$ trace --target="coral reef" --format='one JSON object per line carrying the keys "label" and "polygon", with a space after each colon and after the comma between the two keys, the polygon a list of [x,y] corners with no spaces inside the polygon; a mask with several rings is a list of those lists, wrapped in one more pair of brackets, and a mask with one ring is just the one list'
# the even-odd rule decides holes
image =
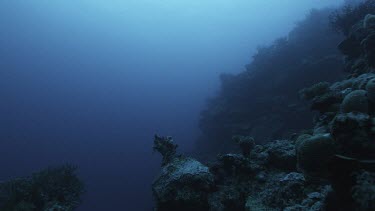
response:
{"label": "coral reef", "polygon": [[[155,181],[153,187],[157,210],[211,210],[215,211],[234,210],[280,210],[281,208],[287,210],[301,210],[312,207],[319,208],[325,206],[325,201],[329,191],[332,191],[328,185],[324,184],[314,184],[307,181],[302,173],[297,172],[297,157],[295,151],[294,142],[289,140],[279,140],[262,145],[255,145],[248,155],[238,154],[230,154],[218,155],[217,160],[207,166],[202,164],[196,160],[179,155],[162,167],[161,173]],[[252,140],[252,137],[240,137],[243,139]]]}
{"label": "coral reef", "polygon": [[83,184],[76,175],[76,167],[69,165],[64,165],[64,166],[53,168],[48,168],[32,175],[31,177],[16,179],[6,182],[0,183],[0,210],[5,211],[73,211],[81,202],[81,196],[84,191],[84,186]]}
{"label": "coral reef", "polygon": [[[358,20],[348,32],[344,41],[338,46],[345,57],[344,66],[348,74],[347,78],[333,83],[321,82],[299,91],[301,98],[310,102],[310,107],[315,113],[313,128],[296,133],[287,139],[276,140],[265,143],[249,136],[236,136],[232,138],[242,153],[219,154],[216,160],[204,165],[196,160],[175,154],[176,147],[170,139],[161,142],[158,137],[155,143],[158,149],[171,149],[169,153],[161,152],[164,157],[173,153],[173,158],[163,159],[169,162],[162,166],[162,172],[153,185],[157,210],[184,210],[188,207],[195,210],[210,210],[214,211],[237,210],[286,210],[290,211],[303,210],[349,211],[353,210],[368,211],[375,209],[375,118],[374,100],[375,80],[374,58],[375,52],[374,43],[375,31],[374,16],[369,14]],[[217,113],[208,115],[219,115],[221,120],[236,115],[241,116],[242,109],[238,114],[227,105],[219,104],[215,111],[206,111]],[[242,123],[235,127],[243,127]],[[244,119],[252,117],[245,115]],[[239,130],[230,130],[234,132]]]}
{"label": "coral reef", "polygon": [[[337,44],[342,40],[342,36],[329,29],[328,17],[332,10],[314,10],[290,32],[287,37],[276,40],[272,45],[259,48],[251,63],[246,66],[246,71],[236,75],[225,74],[221,75],[221,91],[217,96],[209,100],[206,107],[201,113],[200,124],[202,135],[197,142],[196,156],[202,157],[202,155],[214,157],[216,153],[223,153],[236,147],[230,138],[235,134],[254,137],[257,142],[265,142],[277,139],[284,139],[301,130],[312,126],[311,119],[313,115],[305,105],[305,102],[298,97],[298,91],[305,87],[323,81],[328,81],[305,93],[307,98],[320,92],[325,92],[329,84],[344,74],[342,61],[340,53],[337,49]],[[322,107],[328,101],[336,100],[336,96],[327,96],[315,104]]]}

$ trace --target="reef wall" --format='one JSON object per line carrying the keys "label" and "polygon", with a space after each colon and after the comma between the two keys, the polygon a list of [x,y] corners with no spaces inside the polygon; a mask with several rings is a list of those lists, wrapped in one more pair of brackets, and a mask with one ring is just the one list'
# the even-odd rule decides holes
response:
{"label": "reef wall", "polygon": [[206,154],[224,152],[229,148],[233,148],[233,144],[229,141],[234,134],[253,136],[257,142],[265,142],[279,138],[285,138],[298,131],[312,126],[311,121],[313,113],[309,111],[304,102],[298,97],[298,90],[321,81],[332,82],[344,75],[342,59],[336,45],[342,40],[342,36],[329,27],[329,17],[332,12],[331,8],[323,10],[312,10],[303,21],[299,22],[287,37],[278,39],[271,46],[259,47],[258,52],[254,55],[251,63],[246,66],[246,71],[237,75],[221,74],[221,89],[217,96],[209,100],[205,109],[201,112],[200,125],[202,135],[197,142],[197,154]]}
{"label": "reef wall", "polygon": [[[225,141],[236,144],[241,153],[219,154],[215,161],[205,164],[176,152],[177,146],[170,137],[155,137],[155,147],[164,157],[161,173],[152,186],[157,210],[211,210],[215,211],[234,210],[313,210],[344,211],[355,210],[366,211],[375,210],[375,15],[367,14],[352,26],[346,37],[338,46],[345,58],[344,65],[336,64],[348,73],[347,78],[341,78],[341,74],[333,74],[337,82],[319,82],[301,90],[299,94],[304,100],[309,102],[310,109],[316,112],[311,129],[301,130],[288,138],[266,142],[262,140],[258,141],[250,136],[234,136],[238,131],[229,130]],[[221,115],[222,121],[234,114],[228,113],[229,105],[224,105],[220,100],[226,101],[234,94],[233,89],[248,74],[248,78],[255,77],[248,73],[244,73],[240,76],[232,76],[223,84],[224,88],[230,83],[232,93],[220,98],[215,115]],[[237,116],[244,119],[257,120],[257,116]],[[244,79],[250,92],[255,91],[260,85],[250,90],[251,85]],[[324,63],[318,63],[314,68],[325,67]],[[232,109],[232,113],[238,109],[238,104]],[[249,94],[248,104],[253,99]],[[298,111],[297,106],[289,111]],[[219,122],[219,126],[225,126],[224,122]],[[244,106],[245,110],[253,107]],[[322,73],[318,69],[315,74]]]}

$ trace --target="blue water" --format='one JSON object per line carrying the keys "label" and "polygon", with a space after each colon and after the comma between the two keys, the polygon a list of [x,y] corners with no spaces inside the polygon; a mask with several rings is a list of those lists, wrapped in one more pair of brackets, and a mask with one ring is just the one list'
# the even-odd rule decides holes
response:
{"label": "blue water", "polygon": [[167,0],[159,1],[143,0],[113,1],[85,0],[34,1],[2,0],[0,4],[0,142],[0,180],[29,175],[33,172],[48,166],[70,162],[79,166],[79,172],[87,187],[84,202],[79,210],[151,210],[152,200],[150,186],[159,169],[160,156],[152,152],[152,140],[155,133],[173,136],[180,146],[180,150],[187,153],[193,150],[194,140],[199,134],[197,122],[207,97],[214,95],[219,86],[218,75],[223,72],[236,73],[243,70],[245,64],[249,62],[258,45],[270,43],[274,39],[285,34],[313,7],[321,7],[334,4],[342,1],[292,0],[286,2],[277,0],[261,1],[245,1],[203,0],[177,1]]}

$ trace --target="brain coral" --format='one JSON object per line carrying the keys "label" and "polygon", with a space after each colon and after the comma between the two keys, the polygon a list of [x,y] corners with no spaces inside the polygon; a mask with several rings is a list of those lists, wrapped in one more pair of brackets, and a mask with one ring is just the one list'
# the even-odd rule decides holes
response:
{"label": "brain coral", "polygon": [[308,175],[316,175],[325,176],[329,170],[330,164],[335,153],[335,148],[333,140],[329,134],[320,134],[309,137],[305,135],[306,139],[300,141],[298,145],[297,152],[298,168]]}
{"label": "brain coral", "polygon": [[368,104],[367,91],[363,90],[355,90],[348,94],[344,99],[341,105],[341,108],[344,113],[354,112],[358,112],[367,113],[368,111]]}

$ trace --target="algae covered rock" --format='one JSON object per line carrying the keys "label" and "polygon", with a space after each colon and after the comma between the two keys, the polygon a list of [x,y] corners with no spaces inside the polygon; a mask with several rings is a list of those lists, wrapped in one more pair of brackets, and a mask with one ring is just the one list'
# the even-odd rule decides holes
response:
{"label": "algae covered rock", "polygon": [[311,137],[305,136],[305,139],[301,139],[297,149],[297,154],[298,166],[302,171],[308,175],[314,176],[317,175],[321,176],[325,176],[329,173],[330,167],[335,151],[334,141],[328,133],[323,135],[319,134]]}
{"label": "algae covered rock", "polygon": [[346,113],[353,112],[358,112],[367,113],[369,108],[367,94],[368,93],[364,90],[357,90],[353,91],[345,97],[342,103],[341,107],[342,111]]}

